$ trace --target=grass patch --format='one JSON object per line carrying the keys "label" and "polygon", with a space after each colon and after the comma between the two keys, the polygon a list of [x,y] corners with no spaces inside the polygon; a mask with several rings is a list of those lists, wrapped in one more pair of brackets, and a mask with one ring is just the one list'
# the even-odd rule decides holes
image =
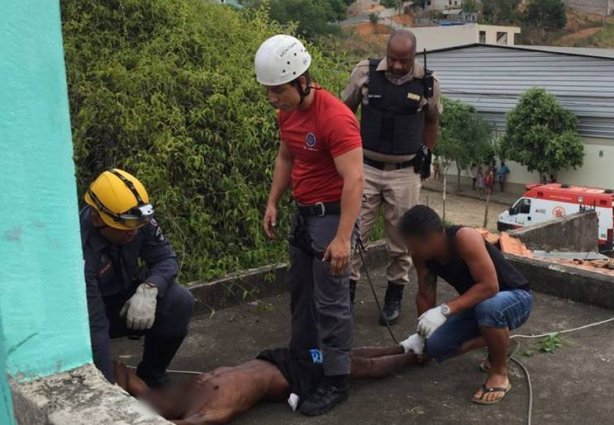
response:
{"label": "grass patch", "polygon": [[614,24],[607,24],[603,29],[589,37],[579,40],[577,40],[574,44],[575,47],[586,47],[609,48],[614,48]]}

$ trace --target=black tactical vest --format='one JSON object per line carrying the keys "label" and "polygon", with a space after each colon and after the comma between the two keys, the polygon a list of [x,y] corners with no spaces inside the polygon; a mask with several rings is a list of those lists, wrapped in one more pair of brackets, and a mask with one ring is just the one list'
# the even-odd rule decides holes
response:
{"label": "black tactical vest", "polygon": [[369,65],[368,90],[368,104],[362,104],[361,129],[364,149],[384,154],[395,155],[405,155],[417,153],[423,143],[424,111],[418,111],[424,93],[423,79],[415,78],[401,85],[395,85],[386,78],[385,71],[376,71],[381,60],[371,59]]}

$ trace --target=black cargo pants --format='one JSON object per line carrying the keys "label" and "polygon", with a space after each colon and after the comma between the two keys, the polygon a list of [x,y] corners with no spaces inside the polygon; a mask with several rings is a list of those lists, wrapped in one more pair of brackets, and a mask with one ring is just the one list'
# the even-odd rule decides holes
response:
{"label": "black cargo pants", "polygon": [[292,222],[290,242],[290,265],[286,275],[286,285],[291,296],[292,330],[290,349],[300,353],[309,353],[315,361],[317,350],[321,350],[324,372],[326,376],[349,375],[351,363],[351,349],[353,341],[353,323],[349,295],[349,269],[341,275],[333,276],[330,269],[330,263],[322,261],[322,255],[336,234],[340,215],[331,215],[306,217],[296,212]]}

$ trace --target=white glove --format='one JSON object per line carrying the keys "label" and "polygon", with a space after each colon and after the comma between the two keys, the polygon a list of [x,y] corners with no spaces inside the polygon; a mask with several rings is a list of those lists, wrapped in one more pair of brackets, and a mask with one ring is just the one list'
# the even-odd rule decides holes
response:
{"label": "white glove", "polygon": [[412,351],[417,355],[423,354],[423,350],[425,343],[425,338],[417,333],[410,336],[405,340],[400,342],[400,344],[403,348],[405,353]]}
{"label": "white glove", "polygon": [[446,322],[447,318],[441,311],[441,307],[435,307],[430,309],[424,313],[419,317],[419,321],[417,327],[417,332],[421,335],[428,339],[436,330]]}
{"label": "white glove", "polygon": [[155,318],[157,300],[158,288],[148,283],[142,283],[137,289],[135,293],[124,305],[120,313],[120,317],[126,317],[126,325],[129,329],[136,330],[146,330],[152,328]]}

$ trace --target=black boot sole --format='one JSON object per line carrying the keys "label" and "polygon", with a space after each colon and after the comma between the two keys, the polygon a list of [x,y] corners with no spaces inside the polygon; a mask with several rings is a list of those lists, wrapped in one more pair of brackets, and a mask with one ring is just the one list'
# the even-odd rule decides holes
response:
{"label": "black boot sole", "polygon": [[346,392],[343,397],[341,397],[334,402],[327,405],[319,409],[314,410],[310,411],[304,411],[299,407],[299,412],[304,415],[312,417],[319,416],[326,414],[332,410],[337,406],[347,400],[350,395]]}

